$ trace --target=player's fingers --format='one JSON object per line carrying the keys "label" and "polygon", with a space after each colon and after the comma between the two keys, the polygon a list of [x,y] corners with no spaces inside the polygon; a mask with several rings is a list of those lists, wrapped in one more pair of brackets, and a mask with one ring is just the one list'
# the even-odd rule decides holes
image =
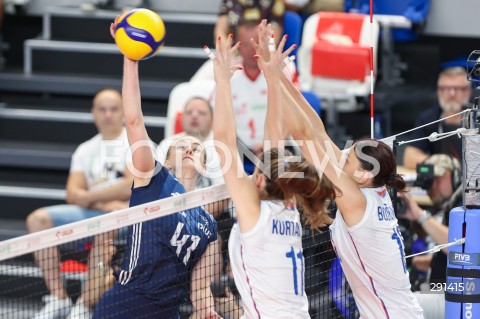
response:
{"label": "player's fingers", "polygon": [[288,36],[286,33],[282,38],[277,48],[277,51],[281,53],[283,52],[284,47],[287,40]]}
{"label": "player's fingers", "polygon": [[212,53],[210,49],[206,44],[204,47],[204,50],[207,56],[212,60],[216,57],[215,56],[213,52]]}
{"label": "player's fingers", "polygon": [[268,37],[269,33],[268,34],[267,20],[265,19],[263,19],[260,24],[259,29],[259,39],[261,39],[267,37]]}
{"label": "player's fingers", "polygon": [[256,61],[257,61],[258,67],[259,68],[261,72],[263,72],[265,68],[265,62],[266,64],[264,57],[260,55],[255,55],[253,56]]}
{"label": "player's fingers", "polygon": [[229,34],[227,38],[226,48],[231,48],[233,40],[233,34]]}
{"label": "player's fingers", "polygon": [[271,23],[269,23],[266,27],[265,31],[265,35],[268,36],[269,36],[273,34],[274,34],[273,29]]}
{"label": "player's fingers", "polygon": [[255,50],[257,53],[260,48],[258,43],[252,38],[250,38],[250,43]]}
{"label": "player's fingers", "polygon": [[270,55],[271,56],[275,54],[276,53],[276,49],[274,35],[272,34],[270,38],[268,40],[268,48]]}
{"label": "player's fingers", "polygon": [[238,70],[243,70],[243,66],[238,64],[231,66],[230,69],[232,72],[233,73]]}
{"label": "player's fingers", "polygon": [[222,48],[222,37],[220,36],[218,36],[216,40],[215,48],[218,55],[221,56],[222,56],[223,51]]}
{"label": "player's fingers", "polygon": [[286,66],[290,63],[294,61],[297,58],[294,56],[288,56],[284,58],[283,62],[285,66]]}
{"label": "player's fingers", "polygon": [[262,66],[265,62],[265,58],[264,60],[263,56],[259,55],[255,55],[253,56],[256,61],[257,59],[257,63],[261,64]]}
{"label": "player's fingers", "polygon": [[282,57],[285,57],[289,55],[297,46],[298,45],[294,44],[292,45],[286,50],[282,53]]}
{"label": "player's fingers", "polygon": [[242,43],[243,42],[239,41],[232,47],[231,48],[231,53],[235,53],[238,49],[239,47]]}

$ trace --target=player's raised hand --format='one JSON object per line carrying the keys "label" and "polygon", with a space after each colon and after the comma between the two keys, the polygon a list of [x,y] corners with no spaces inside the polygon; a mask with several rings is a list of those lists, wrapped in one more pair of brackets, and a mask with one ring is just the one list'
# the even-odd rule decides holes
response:
{"label": "player's raised hand", "polygon": [[[283,71],[284,67],[294,59],[294,58],[287,56],[295,49],[296,45],[294,44],[284,51],[283,50],[287,39],[287,35],[284,35],[277,48],[275,45],[275,39],[273,33],[270,33],[270,36],[267,37],[263,36],[259,41],[264,43],[262,44],[258,43],[258,47],[264,47],[268,48],[268,60],[265,56],[266,54],[262,53],[262,55],[255,55],[260,68],[263,72],[267,81],[273,77],[279,77]],[[271,27],[269,24],[267,27],[267,32],[271,31]]]}
{"label": "player's raised hand", "polygon": [[241,43],[239,42],[232,46],[233,39],[233,35],[231,33],[225,40],[219,35],[216,42],[216,57],[210,50],[207,46],[204,47],[205,51],[214,64],[214,71],[215,79],[217,82],[221,80],[230,80],[233,74],[237,70],[241,70],[244,68],[240,65],[239,65],[235,58],[239,47]]}
{"label": "player's raised hand", "polygon": [[115,31],[118,19],[119,19],[120,15],[117,15],[113,22],[110,25],[110,33],[113,39],[115,39]]}
{"label": "player's raised hand", "polygon": [[259,25],[258,28],[258,43],[252,38],[250,38],[250,42],[251,44],[254,48],[256,52],[256,55],[262,56],[265,60],[265,61],[269,61],[270,57],[268,49],[268,38],[270,38],[273,31],[272,32],[271,26],[269,23],[267,26],[267,20],[263,19]]}

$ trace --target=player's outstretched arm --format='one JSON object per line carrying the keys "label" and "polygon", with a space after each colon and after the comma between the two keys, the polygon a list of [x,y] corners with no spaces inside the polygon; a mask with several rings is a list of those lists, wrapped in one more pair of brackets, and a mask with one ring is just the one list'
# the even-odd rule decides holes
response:
{"label": "player's outstretched arm", "polygon": [[217,38],[216,45],[217,56],[209,55],[213,60],[216,85],[216,106],[214,112],[214,122],[213,127],[217,153],[219,154],[222,170],[224,174],[225,183],[235,205],[240,229],[243,232],[250,230],[256,223],[260,215],[260,202],[257,189],[253,181],[248,178],[243,170],[243,166],[238,154],[236,124],[233,111],[231,87],[230,80],[234,72],[242,67],[237,66],[233,64],[235,54],[240,43],[238,43],[232,47],[232,34],[227,39]]}
{"label": "player's outstretched arm", "polygon": [[[331,149],[327,152],[327,148],[322,145],[323,141],[319,140],[316,131],[308,115],[300,105],[299,101],[302,101],[295,92],[302,94],[295,89],[294,94],[286,94],[282,105],[284,109],[284,113],[287,117],[286,124],[294,139],[304,143],[300,143],[302,152],[307,160],[316,167],[320,174],[324,174],[339,189],[340,193],[336,198],[336,202],[347,225],[352,226],[356,224],[362,219],[365,212],[366,204],[366,200],[361,192],[357,183],[347,174],[343,170],[343,166],[338,165],[338,160],[337,152]],[[282,77],[282,83],[285,83]]]}
{"label": "player's outstretched arm", "polygon": [[282,61],[288,57],[288,55],[295,47],[293,46],[286,51],[282,53],[286,40],[287,36],[283,36],[277,49],[276,47],[274,35],[271,24],[267,25],[267,20],[262,20],[258,28],[258,44],[252,39],[250,39],[251,45],[255,48],[256,52],[255,58],[257,59],[260,70],[262,70],[268,85],[267,98],[267,110],[265,122],[264,141],[270,143],[263,146],[266,151],[269,145],[272,147],[279,147],[278,141],[287,139],[288,133],[284,122],[283,109],[281,106],[282,101],[280,83],[278,72],[275,66],[278,58]]}
{"label": "player's outstretched arm", "polygon": [[194,313],[192,318],[199,319],[222,319],[216,312],[215,309],[214,299],[212,295],[210,286],[216,275],[217,275],[215,269],[217,270],[216,263],[220,263],[220,249],[218,241],[217,239],[208,245],[207,249],[195,266],[192,272],[191,279],[191,294],[190,298],[194,308]]}
{"label": "player's outstretched arm", "polygon": [[316,137],[321,143],[323,147],[326,143],[330,143],[333,149],[338,160],[340,160],[342,153],[341,151],[333,142],[326,131],[326,129],[322,120],[304,97],[302,93],[295,86],[286,76],[282,75],[280,78],[282,83],[282,99],[294,99],[302,111],[306,114],[309,121],[315,129]]}
{"label": "player's outstretched arm", "polygon": [[[129,143],[132,151],[132,159],[134,171],[134,187],[144,186],[148,184],[152,176],[155,163],[149,137],[145,128],[144,119],[141,107],[141,98],[139,80],[138,67],[139,61],[133,61],[124,56],[122,91],[123,106],[125,117],[125,121]],[[115,26],[113,22],[110,27],[110,32],[113,38]]]}

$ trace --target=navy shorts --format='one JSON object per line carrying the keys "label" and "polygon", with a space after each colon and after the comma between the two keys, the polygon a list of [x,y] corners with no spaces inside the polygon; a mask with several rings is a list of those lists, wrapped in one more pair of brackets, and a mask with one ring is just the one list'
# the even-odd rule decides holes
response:
{"label": "navy shorts", "polygon": [[92,319],[103,319],[107,318],[122,319],[142,318],[149,319],[179,319],[178,304],[174,307],[167,307],[156,304],[153,300],[149,299],[144,296],[133,291],[130,287],[121,285],[117,281],[113,287],[105,293],[95,307],[95,311]]}

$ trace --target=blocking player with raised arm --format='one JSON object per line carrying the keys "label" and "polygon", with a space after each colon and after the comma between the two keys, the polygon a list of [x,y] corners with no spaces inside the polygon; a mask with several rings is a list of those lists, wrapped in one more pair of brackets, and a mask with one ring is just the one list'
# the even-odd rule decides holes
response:
{"label": "blocking player with raised arm", "polygon": [[[239,44],[232,46],[232,36],[227,39],[218,38],[216,42],[217,57],[210,53],[213,60],[216,85],[216,105],[214,116],[214,134],[226,184],[235,206],[238,221],[232,229],[229,241],[229,255],[235,283],[241,295],[245,318],[309,318],[307,297],[304,288],[304,262],[301,237],[302,231],[300,216],[295,204],[297,202],[303,206],[305,216],[314,229],[331,221],[327,214],[327,202],[334,197],[335,191],[327,179],[320,180],[314,166],[303,160],[292,162],[286,152],[277,145],[276,141],[287,136],[280,114],[267,113],[265,138],[271,140],[273,148],[265,150],[260,159],[262,164],[256,168],[252,178],[247,177],[242,167],[237,148],[237,135],[232,103],[230,79],[237,66],[232,66],[234,56]],[[268,104],[279,103],[279,93],[274,90],[268,92]],[[266,20],[259,27],[266,29]],[[299,175],[304,178],[294,178],[291,174]],[[285,37],[280,45],[282,49],[285,42]],[[264,36],[264,32],[260,31],[260,36]]]}
{"label": "blocking player with raised arm", "polygon": [[[221,318],[214,312],[214,303],[209,284],[213,278],[215,256],[218,252],[216,221],[201,206],[134,225],[129,227],[129,238],[124,260],[120,269],[114,273],[117,280],[113,288],[104,294],[96,308],[94,318],[156,318],[175,319],[179,318],[179,306],[186,301],[188,293],[188,285],[191,280],[191,298],[194,308],[196,318]],[[205,166],[205,154],[199,140],[193,137],[186,137],[175,141],[170,148],[163,166],[155,161],[146,129],[142,112],[138,70],[138,62],[124,57],[124,67],[122,92],[127,134],[132,153],[134,180],[130,203],[130,207],[194,190],[199,173],[197,167]],[[111,32],[114,27],[112,23]]]}
{"label": "blocking player with raised arm", "polygon": [[300,141],[302,151],[307,160],[316,166],[320,173],[328,177],[339,190],[336,199],[338,209],[333,223],[330,227],[333,245],[340,259],[343,270],[352,290],[361,318],[423,318],[422,310],[410,289],[409,273],[406,266],[403,242],[386,185],[401,190],[405,188],[405,182],[396,172],[396,160],[389,146],[381,142],[369,139],[358,140],[350,149],[346,161],[342,162],[342,153],[329,137],[321,120],[296,88],[283,74],[283,56],[279,52],[266,63],[262,57],[258,57],[265,75],[273,79],[269,84],[269,91],[274,83],[281,86],[281,98],[284,103],[273,106],[276,112],[282,106],[286,124],[295,140]]}

